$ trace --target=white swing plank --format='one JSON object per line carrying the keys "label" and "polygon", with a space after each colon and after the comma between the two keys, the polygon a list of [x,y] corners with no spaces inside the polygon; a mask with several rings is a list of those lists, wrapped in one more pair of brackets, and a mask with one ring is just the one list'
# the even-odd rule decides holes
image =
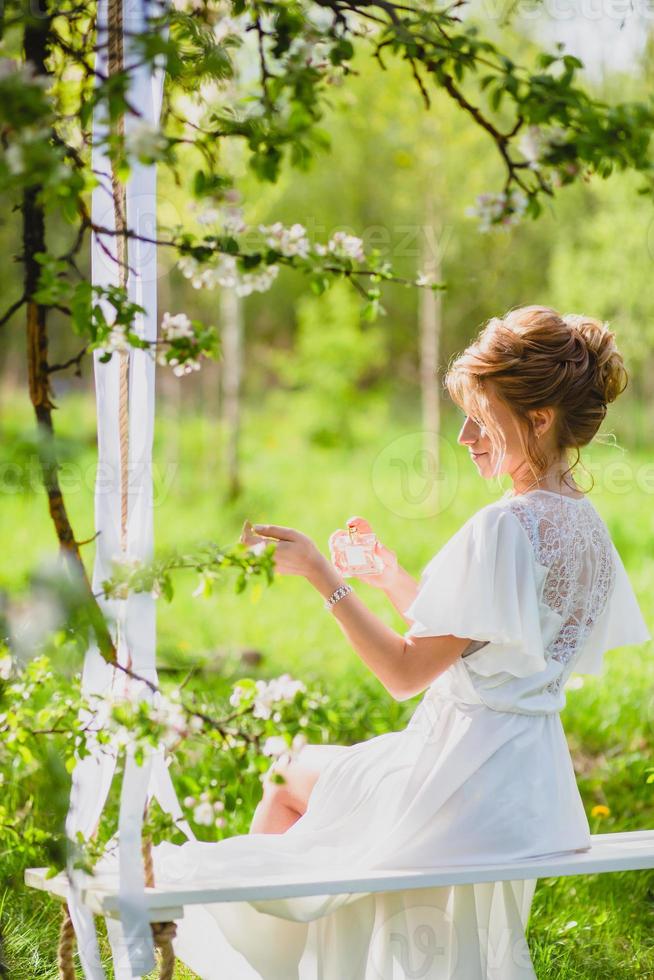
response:
{"label": "white swing plank", "polygon": [[[255,882],[222,879],[214,885],[168,882],[159,882],[155,888],[146,890],[152,921],[181,918],[181,909],[186,905],[338,894],[371,893],[461,884],[579,875],[623,871],[654,869],[654,830],[593,835],[591,848],[587,851],[567,853],[509,863],[414,870],[380,870],[344,877],[263,877]],[[116,877],[93,878],[83,890],[83,900],[96,914],[116,916],[118,910]],[[25,872],[25,884],[65,898],[68,886],[65,874],[47,880],[44,869],[31,869]]]}
{"label": "white swing plank", "polygon": [[[117,882],[115,878],[98,877],[91,880],[81,888],[81,900],[95,915],[114,917],[118,917]],[[48,879],[46,867],[25,870],[24,881],[27,886],[49,893],[53,897],[65,902],[68,898],[69,884],[65,872]],[[165,903],[149,901],[149,918],[151,922],[177,921],[183,918],[183,907],[169,900]],[[151,892],[154,897],[155,889],[146,889],[146,894]]]}

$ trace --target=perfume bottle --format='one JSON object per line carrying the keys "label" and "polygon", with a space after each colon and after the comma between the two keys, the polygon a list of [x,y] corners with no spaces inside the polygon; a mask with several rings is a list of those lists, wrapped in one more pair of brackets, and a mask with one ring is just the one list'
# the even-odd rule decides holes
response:
{"label": "perfume bottle", "polygon": [[375,552],[376,536],[373,532],[362,532],[357,529],[356,523],[348,522],[346,531],[336,535],[332,540],[330,546],[332,561],[344,577],[351,577],[355,575],[377,574],[383,571],[384,563],[381,557]]}

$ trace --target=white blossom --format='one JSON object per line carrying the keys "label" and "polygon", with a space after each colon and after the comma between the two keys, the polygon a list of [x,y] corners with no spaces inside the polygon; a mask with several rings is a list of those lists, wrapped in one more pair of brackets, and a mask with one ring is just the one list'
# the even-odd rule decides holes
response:
{"label": "white blossom", "polygon": [[244,220],[242,209],[238,208],[230,208],[223,218],[223,229],[225,233],[233,235],[244,233],[247,229],[247,225]]}
{"label": "white blossom", "polygon": [[194,338],[194,331],[191,321],[187,315],[183,313],[172,315],[166,311],[163,316],[161,326],[162,336],[167,341],[183,338]]}
{"label": "white blossom", "polygon": [[301,681],[295,680],[288,674],[284,674],[268,682],[261,680],[256,681],[256,691],[253,710],[254,717],[265,719],[270,718],[272,711],[272,705],[278,701],[291,700],[298,691],[305,691],[306,687]]}
{"label": "white blossom", "polygon": [[328,251],[340,257],[351,258],[362,262],[365,258],[362,239],[344,232],[338,231],[332,236],[328,243]]}
{"label": "white blossom", "polygon": [[214,207],[207,207],[199,213],[197,219],[200,224],[207,225],[215,224],[219,221],[220,215],[220,211]]}
{"label": "white blossom", "polygon": [[107,337],[103,343],[103,350],[110,352],[115,352],[128,351],[131,346],[126,335],[126,327],[123,325],[113,325]]}
{"label": "white blossom", "polygon": [[241,703],[246,692],[245,688],[241,685],[237,684],[234,689],[229,699],[229,703],[234,707],[239,707]]}
{"label": "white blossom", "polygon": [[[63,610],[59,598],[47,588],[38,587],[23,600],[10,603],[7,610],[8,625],[13,647],[18,655],[18,660],[24,660],[35,655],[50,633],[60,625],[63,615]],[[5,665],[4,670],[10,669]]]}
{"label": "white blossom", "polygon": [[561,145],[566,142],[567,136],[565,129],[555,126],[545,129],[536,125],[530,125],[522,135],[518,144],[518,149],[528,162],[531,169],[539,169],[543,159],[553,146]]}
{"label": "white blossom", "polygon": [[178,267],[184,276],[191,281],[194,288],[205,288],[212,289],[218,286],[226,288],[233,288],[239,296],[247,295],[254,291],[265,292],[270,288],[279,271],[279,267],[274,264],[266,266],[261,271],[239,272],[235,256],[224,255],[216,258],[214,265],[207,265],[203,268],[192,256],[183,256],[178,262]]}
{"label": "white blossom", "polygon": [[197,733],[201,731],[204,726],[204,722],[203,718],[198,715],[194,714],[190,714],[187,720],[188,729],[190,732]]}
{"label": "white blossom", "polygon": [[262,748],[262,752],[264,755],[277,757],[288,751],[289,746],[283,736],[269,736],[266,740]]}
{"label": "white blossom", "polygon": [[24,166],[24,162],[23,147],[17,142],[12,142],[5,152],[5,160],[10,173],[16,176],[23,172]]}
{"label": "white blossom", "polygon": [[212,801],[209,792],[203,792],[200,796],[198,803],[193,797],[187,798],[189,808],[194,808],[194,821],[200,825],[209,826],[215,825],[218,829],[225,826],[225,818],[219,815],[224,811],[224,804],[221,800],[216,801]]}
{"label": "white blossom", "polygon": [[260,225],[259,230],[266,235],[266,243],[286,257],[290,257],[298,255],[304,259],[308,256],[310,245],[304,226],[298,223],[293,224],[290,228],[285,227],[280,221],[270,226]]}
{"label": "white blossom", "polygon": [[253,292],[265,292],[269,290],[279,271],[279,266],[272,264],[264,267],[259,273],[247,273],[243,274],[241,280],[235,287],[236,295],[243,296],[248,295]]}
{"label": "white blossom", "polygon": [[12,667],[13,665],[11,656],[7,654],[1,657],[0,658],[0,679],[4,680],[8,680],[11,675]]}
{"label": "white blossom", "polygon": [[215,820],[214,809],[210,802],[205,801],[198,804],[195,808],[193,814],[193,818],[196,824],[203,826],[209,826],[213,825]]}
{"label": "white blossom", "polygon": [[227,16],[222,16],[214,29],[214,37],[216,42],[219,43],[229,36],[238,35],[241,29],[241,25],[237,19]]}
{"label": "white blossom", "polygon": [[[194,371],[200,370],[201,366],[200,361],[190,358],[182,363],[175,363],[173,367],[173,373],[177,376],[182,376],[190,373]],[[168,362],[173,366],[173,361]]]}
{"label": "white blossom", "polygon": [[497,194],[489,193],[478,195],[476,205],[466,209],[466,215],[479,218],[479,232],[487,232],[494,226],[500,225],[506,227],[517,224],[524,214],[528,201],[526,195],[518,189],[512,188],[506,193]]}
{"label": "white blossom", "polygon": [[166,729],[162,738],[166,745],[174,744],[186,731],[186,715],[181,705],[175,704],[161,694],[156,705],[151,709],[150,716],[153,721]]}
{"label": "white blossom", "polygon": [[137,120],[125,135],[125,150],[128,156],[139,158],[156,159],[161,156],[167,145],[167,140],[158,128],[143,120]]}
{"label": "white blossom", "polygon": [[301,750],[308,743],[307,736],[303,733],[297,733],[292,740],[291,750],[294,755],[298,754]]}

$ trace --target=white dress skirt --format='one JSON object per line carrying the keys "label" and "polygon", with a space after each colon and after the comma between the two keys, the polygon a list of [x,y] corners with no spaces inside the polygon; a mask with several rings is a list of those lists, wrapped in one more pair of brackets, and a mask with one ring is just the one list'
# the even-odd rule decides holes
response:
{"label": "white dress skirt", "polygon": [[[599,673],[605,649],[651,639],[619,555],[591,501],[535,491],[489,504],[470,518],[424,569],[417,597],[404,614],[414,622],[407,635],[458,635],[484,643],[440,675],[426,691],[405,729],[380,735],[354,745],[307,745],[299,758],[321,770],[304,815],[283,834],[243,834],[212,843],[161,844],[154,849],[155,875],[161,880],[202,884],[253,882],[277,876],[331,877],[373,870],[421,869],[489,864],[588,849],[591,836],[559,714],[565,702],[564,683],[572,670]],[[175,953],[204,980],[526,980],[535,976],[525,933],[536,883],[535,879],[368,894],[349,894],[189,906],[178,926]]]}

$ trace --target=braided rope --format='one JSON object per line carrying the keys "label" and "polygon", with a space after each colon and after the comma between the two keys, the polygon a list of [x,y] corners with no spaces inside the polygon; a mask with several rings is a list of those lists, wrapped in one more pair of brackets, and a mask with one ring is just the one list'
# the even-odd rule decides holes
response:
{"label": "braided rope", "polygon": [[[156,922],[151,924],[154,945],[159,949],[161,959],[159,976],[161,980],[172,980],[175,963],[175,956],[172,943],[176,936],[176,924],[171,921],[168,922]],[[154,873],[151,841],[148,837],[142,844],[142,853],[144,868],[144,874],[146,887],[154,887]]]}
{"label": "braided rope", "polygon": [[[127,402],[129,357],[127,353],[120,351],[120,392],[119,396],[121,476],[121,548],[125,552],[127,531],[127,481],[129,421]],[[121,70],[123,61],[122,0],[108,0],[108,69],[110,75]],[[120,285],[125,285],[127,268],[126,257],[125,216],[125,190],[112,169],[112,186],[114,205],[117,257],[120,267]],[[75,934],[68,907],[64,905],[58,948],[58,967],[61,980],[75,980],[73,956]],[[123,132],[123,117],[118,120],[118,132]]]}
{"label": "braided rope", "polygon": [[58,969],[60,980],[76,980],[76,976],[74,962],[75,934],[67,903],[63,905],[60,931],[58,953]]}
{"label": "braided rope", "polygon": [[[124,554],[127,549],[127,526],[129,508],[129,352],[119,351],[118,428],[120,451],[120,544]],[[111,181],[114,206],[114,217],[116,236],[116,256],[120,271],[120,285],[126,287],[128,269],[126,203],[125,187],[118,178],[116,171],[112,168]],[[123,0],[109,0],[107,20],[108,34],[108,75],[123,71]],[[175,967],[175,955],[172,944],[178,929],[174,922],[153,922],[151,926],[154,945],[159,949],[161,956],[159,972],[160,980],[172,980]],[[59,974],[62,980],[75,980],[75,969],[73,959],[75,932],[66,904],[61,925],[58,956]],[[154,868],[152,860],[152,842],[147,838],[142,844],[143,865],[146,887],[154,888]],[[117,122],[117,133],[124,134],[124,120],[122,115]],[[131,656],[127,665],[131,668]]]}
{"label": "braided rope", "polygon": [[[122,552],[127,551],[129,436],[129,352],[119,351],[119,426],[121,517],[120,539]],[[128,263],[125,185],[120,182],[112,167],[112,190],[114,206],[116,253],[119,269],[120,284],[125,288],[127,281]],[[108,0],[108,71],[110,76],[123,69],[123,0]],[[176,935],[176,926],[174,922],[151,923],[154,944],[160,951],[160,980],[172,980],[175,966],[175,956],[172,943]],[[68,908],[66,904],[62,920],[58,953],[58,966],[61,980],[75,980],[73,956],[75,934]],[[147,887],[154,887],[154,872],[150,839],[145,839],[142,844],[145,883]],[[124,134],[124,120],[122,115],[117,122],[117,133]]]}
{"label": "braided rope", "polygon": [[[127,548],[129,440],[129,353],[120,351],[119,397],[119,417],[121,513],[121,549],[125,552]],[[116,237],[116,252],[120,270],[120,282],[123,287],[127,284],[128,260],[125,186],[118,179],[114,169],[112,173],[112,184]],[[109,28],[108,65],[110,75],[123,69],[124,63],[123,40],[123,17],[122,0],[109,0],[108,24]],[[151,923],[154,944],[161,952],[160,980],[172,980],[175,962],[172,942],[176,934],[175,922],[162,923]],[[142,852],[146,887],[154,887],[154,872],[150,839],[145,839],[142,844]],[[122,115],[118,121],[118,133],[124,133],[124,120]],[[128,666],[132,667],[130,656]]]}
{"label": "braided rope", "polygon": [[[128,493],[129,433],[129,407],[128,396],[129,374],[129,353],[120,350],[119,411],[120,471],[121,501],[121,548],[124,553],[127,547]],[[119,266],[120,285],[125,288],[127,282],[128,260],[126,228],[126,194],[125,185],[119,180],[114,167],[112,169],[112,188],[116,237],[116,255]],[[122,0],[110,0],[108,7],[108,72],[110,76],[123,70],[123,19]],[[122,114],[117,121],[117,131],[121,136],[124,132],[124,119]]]}
{"label": "braided rope", "polygon": [[[129,440],[129,353],[120,351],[119,397],[119,417],[121,511],[121,548],[124,553],[127,548]],[[112,171],[112,182],[116,237],[116,250],[120,271],[120,280],[123,288],[127,283],[128,260],[125,186],[117,179],[116,172]],[[124,66],[122,0],[109,0],[109,45],[108,49],[109,65],[109,74],[122,70]],[[153,943],[161,953],[160,980],[172,980],[175,962],[172,942],[176,934],[175,922],[151,923]],[[150,839],[145,839],[142,844],[142,852],[146,887],[154,887],[154,872]],[[122,115],[118,122],[118,133],[124,133],[124,120]],[[130,656],[128,666],[132,667]]]}

